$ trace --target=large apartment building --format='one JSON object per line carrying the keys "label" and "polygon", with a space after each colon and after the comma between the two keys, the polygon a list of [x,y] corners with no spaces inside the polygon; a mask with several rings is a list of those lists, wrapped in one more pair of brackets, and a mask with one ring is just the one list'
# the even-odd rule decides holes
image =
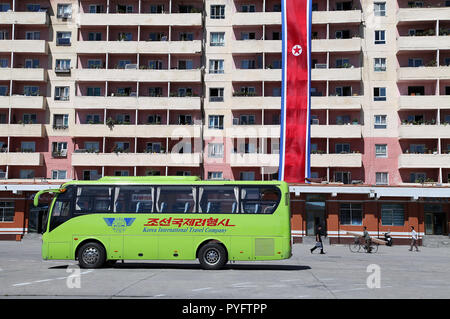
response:
{"label": "large apartment building", "polygon": [[[53,1],[43,0],[35,1],[3,0],[0,4],[0,174],[6,180],[74,179],[94,179],[106,175],[198,175],[204,178],[249,179],[263,180],[277,178],[281,92],[281,2],[277,0],[217,0]],[[450,183],[450,2],[445,0],[409,1],[352,1],[314,0],[312,4],[311,177],[319,181],[391,185],[428,182]]]}

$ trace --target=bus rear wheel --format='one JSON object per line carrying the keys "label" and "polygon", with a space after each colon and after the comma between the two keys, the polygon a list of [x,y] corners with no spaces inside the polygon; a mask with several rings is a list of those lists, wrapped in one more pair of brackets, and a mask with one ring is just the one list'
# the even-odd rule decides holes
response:
{"label": "bus rear wheel", "polygon": [[81,268],[99,268],[105,263],[106,255],[104,247],[100,244],[95,242],[88,242],[81,247],[78,252],[78,258],[79,264]]}
{"label": "bus rear wheel", "polygon": [[208,270],[215,270],[220,269],[226,264],[227,260],[227,253],[225,248],[221,244],[215,243],[208,243],[201,247],[198,254],[199,261],[202,268]]}

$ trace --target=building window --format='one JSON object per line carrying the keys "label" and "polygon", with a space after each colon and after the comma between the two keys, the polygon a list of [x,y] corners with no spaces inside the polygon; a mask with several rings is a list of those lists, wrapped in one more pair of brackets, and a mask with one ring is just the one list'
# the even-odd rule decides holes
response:
{"label": "building window", "polygon": [[386,88],[384,87],[375,87],[374,90],[374,101],[386,101]]}
{"label": "building window", "polygon": [[57,18],[67,19],[71,18],[72,10],[71,4],[58,4],[57,7]]}
{"label": "building window", "polygon": [[334,181],[336,182],[340,182],[344,184],[350,184],[351,182],[351,172],[345,172],[339,171],[334,173]]}
{"label": "building window", "polygon": [[189,171],[176,171],[176,176],[191,176],[191,172]]}
{"label": "building window", "polygon": [[375,33],[375,44],[384,44],[386,43],[385,38],[385,30],[376,30]]}
{"label": "building window", "polygon": [[225,19],[225,5],[211,5],[210,8],[210,18],[213,19]]}
{"label": "building window", "polygon": [[211,32],[210,35],[210,46],[224,46],[225,42],[225,32]]}
{"label": "building window", "polygon": [[40,67],[40,63],[39,59],[25,59],[25,66],[23,67],[28,68],[38,68]]}
{"label": "building window", "polygon": [[27,31],[25,34],[25,39],[28,40],[40,40],[40,32],[38,31]]}
{"label": "building window", "polygon": [[376,172],[376,185],[388,185],[388,173],[386,172]]}
{"label": "building window", "polygon": [[386,158],[387,156],[387,144],[376,144],[375,147],[375,157],[380,158]]}
{"label": "building window", "polygon": [[193,69],[193,61],[191,60],[179,60],[178,63],[178,69],[183,70],[188,70]]}
{"label": "building window", "polygon": [[211,129],[223,129],[223,122],[224,116],[222,115],[209,115],[209,123],[208,128]]}
{"label": "building window", "polygon": [[222,143],[209,143],[208,146],[208,156],[214,158],[223,158],[224,152],[224,144]]}
{"label": "building window", "polygon": [[84,145],[85,150],[88,152],[94,153],[95,152],[99,152],[99,142],[85,142]]}
{"label": "building window", "polygon": [[210,171],[212,172],[208,172],[208,179],[212,180],[223,179],[223,172],[217,171]]}
{"label": "building window", "polygon": [[409,58],[408,61],[408,67],[420,67],[424,65],[423,63],[423,59],[421,58]]}
{"label": "building window", "polygon": [[55,71],[57,72],[61,72],[70,71],[70,64],[71,60],[69,59],[56,59],[55,67]]}
{"label": "building window", "polygon": [[19,174],[19,178],[22,179],[31,179],[35,178],[35,171],[32,169],[21,169]]}
{"label": "building window", "polygon": [[21,152],[32,153],[30,152],[35,152],[35,143],[34,141],[28,142],[30,141],[22,141],[21,144]]}
{"label": "building window", "polygon": [[426,173],[418,172],[414,172],[410,174],[410,183],[424,183],[426,181],[427,177]]}
{"label": "building window", "polygon": [[10,4],[8,3],[0,3],[0,12],[8,12],[6,11],[10,10]]}
{"label": "building window", "polygon": [[224,88],[210,88],[210,94],[209,101],[212,102],[223,102],[224,100]]}
{"label": "building window", "polygon": [[102,5],[93,4],[89,5],[89,13],[102,13],[104,12],[103,5]]}
{"label": "building window", "polygon": [[100,32],[89,32],[88,37],[88,41],[101,41],[102,39],[102,33]]}
{"label": "building window", "polygon": [[153,14],[159,14],[164,13],[164,4],[157,4],[153,5],[154,4],[150,5],[150,13]]}
{"label": "building window", "polygon": [[386,2],[375,2],[374,5],[374,15],[377,16],[386,16]]}
{"label": "building window", "polygon": [[0,201],[0,222],[13,222],[14,220],[15,211],[14,202],[12,201],[8,202],[2,201]]}
{"label": "building window", "polygon": [[54,114],[53,128],[56,129],[67,129],[68,127],[68,114]]}
{"label": "building window", "polygon": [[363,212],[362,205],[363,204],[353,203],[343,203],[341,204],[340,205],[340,224],[343,225],[362,225]]}
{"label": "building window", "polygon": [[83,173],[83,180],[96,180],[100,177],[97,171],[98,170],[84,170]]}
{"label": "building window", "polygon": [[374,58],[374,71],[377,72],[381,72],[386,71],[386,58]]}
{"label": "building window", "polygon": [[66,157],[67,155],[67,151],[68,147],[67,146],[67,142],[53,142],[52,145],[52,156],[55,157]]}
{"label": "building window", "polygon": [[102,68],[102,61],[100,60],[88,60],[87,63],[88,61],[88,66],[86,66],[90,69],[98,69]]}
{"label": "building window", "polygon": [[244,12],[245,13],[249,12],[253,12],[257,11],[255,9],[255,5],[253,4],[250,4],[246,5],[241,5],[241,9],[240,12]]}
{"label": "building window", "polygon": [[101,96],[101,88],[99,87],[88,87],[87,90],[87,96]]}
{"label": "building window", "polygon": [[69,101],[69,87],[55,87],[55,95],[54,100],[57,101]]}
{"label": "building window", "polygon": [[350,153],[350,144],[348,143],[340,143],[335,145],[335,153],[338,154],[345,154]]}
{"label": "building window", "polygon": [[210,60],[209,67],[209,73],[212,74],[223,74],[224,72],[224,60]]}
{"label": "building window", "polygon": [[67,177],[67,175],[66,170],[52,170],[52,179],[66,179]]}
{"label": "building window", "polygon": [[39,96],[39,92],[40,93],[39,87],[35,86],[24,86],[24,95],[27,96]]}
{"label": "building window", "polygon": [[401,204],[382,204],[381,211],[381,221],[383,226],[403,226],[404,224],[404,206]]}
{"label": "building window", "polygon": [[114,172],[114,176],[129,176],[129,171],[127,170],[115,170]]}
{"label": "building window", "polygon": [[9,61],[10,60],[1,58],[0,61],[0,68],[8,68],[9,66]]}
{"label": "building window", "polygon": [[101,120],[101,116],[98,114],[90,114],[86,115],[86,123],[89,124],[99,124],[101,123],[100,118]]}
{"label": "building window", "polygon": [[56,45],[59,46],[70,46],[71,44],[71,32],[57,32],[56,35]]}
{"label": "building window", "polygon": [[410,153],[417,154],[424,154],[426,149],[425,144],[411,144],[410,147]]}
{"label": "building window", "polygon": [[374,120],[375,118],[374,128],[377,129],[386,129],[387,127],[387,115],[375,115]]}
{"label": "building window", "polygon": [[255,180],[255,172],[249,171],[245,172],[240,172],[240,180],[247,180],[251,181]]}
{"label": "building window", "polygon": [[37,124],[37,115],[34,113],[24,113],[22,119],[24,124]]}

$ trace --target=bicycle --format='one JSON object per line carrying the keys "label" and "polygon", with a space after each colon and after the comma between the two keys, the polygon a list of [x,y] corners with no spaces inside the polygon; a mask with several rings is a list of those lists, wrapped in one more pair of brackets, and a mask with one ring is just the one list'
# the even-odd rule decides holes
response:
{"label": "bicycle", "polygon": [[[354,241],[348,245],[351,252],[359,252],[361,249],[366,250],[367,250],[366,245],[366,243],[362,241],[362,237],[355,237]],[[369,247],[370,251],[370,252],[375,253],[379,250],[378,249],[379,244],[375,243],[372,240]]]}

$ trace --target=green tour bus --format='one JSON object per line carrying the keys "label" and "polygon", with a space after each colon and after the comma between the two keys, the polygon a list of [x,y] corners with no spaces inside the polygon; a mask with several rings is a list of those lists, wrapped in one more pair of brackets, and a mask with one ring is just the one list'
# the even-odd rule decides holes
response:
{"label": "green tour bus", "polygon": [[203,181],[197,177],[166,176],[162,177],[104,177],[95,181],[71,181],[64,184],[58,189],[40,191],[35,195],[34,206],[38,205],[40,195],[47,192],[56,194],[49,206],[49,212],[42,238],[42,256],[44,260],[76,259],[82,268],[97,268],[106,263],[111,265],[118,260],[194,260],[198,258],[203,269],[219,269],[229,261],[274,260],[291,258],[291,234],[289,192],[287,183],[278,181]]}

